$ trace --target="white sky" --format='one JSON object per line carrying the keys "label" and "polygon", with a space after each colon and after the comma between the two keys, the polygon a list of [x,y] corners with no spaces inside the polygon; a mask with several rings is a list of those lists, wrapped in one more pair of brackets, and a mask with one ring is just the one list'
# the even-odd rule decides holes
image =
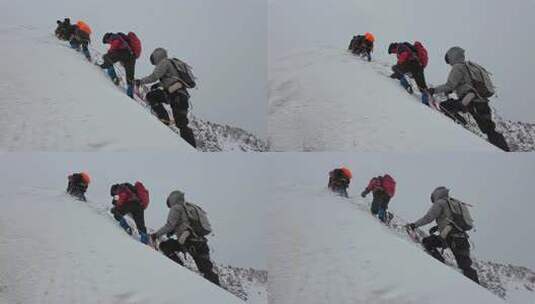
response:
{"label": "white sky", "polygon": [[390,60],[393,64],[395,59],[387,54],[386,50],[390,42],[421,40],[428,49],[431,60],[426,71],[427,82],[437,85],[446,81],[449,70],[443,59],[445,53],[450,47],[458,45],[466,49],[467,58],[483,65],[492,72],[498,89],[499,101],[494,101],[493,105],[507,119],[535,122],[535,105],[531,99],[532,74],[535,69],[535,62],[532,58],[535,51],[535,41],[532,33],[535,23],[532,13],[535,9],[535,1],[527,0],[514,1],[484,0],[462,1],[464,0],[438,1],[408,0],[402,1],[380,0],[347,0],[331,2],[316,0],[269,0],[269,57],[273,60],[294,49],[329,46],[346,49],[352,35],[369,31],[376,35],[376,51],[374,56]]}
{"label": "white sky", "polygon": [[[157,47],[167,48],[170,56],[181,58],[192,65],[194,73],[198,78],[198,89],[191,90],[192,111],[200,118],[237,126],[264,137],[266,132],[266,115],[267,95],[266,91],[267,63],[267,4],[261,0],[235,0],[227,1],[211,0],[189,1],[180,0],[174,1],[159,0],[155,1],[103,0],[84,1],[78,0],[16,1],[0,0],[0,26],[4,29],[8,27],[31,26],[51,34],[50,39],[55,39],[52,35],[56,25],[56,20],[71,17],[72,22],[81,19],[87,22],[93,30],[92,45],[104,50],[108,48],[101,43],[103,33],[136,31],[142,42],[143,52],[136,65],[136,77],[141,78],[151,72],[153,68],[149,61],[150,53]],[[17,62],[24,58],[12,58]]]}

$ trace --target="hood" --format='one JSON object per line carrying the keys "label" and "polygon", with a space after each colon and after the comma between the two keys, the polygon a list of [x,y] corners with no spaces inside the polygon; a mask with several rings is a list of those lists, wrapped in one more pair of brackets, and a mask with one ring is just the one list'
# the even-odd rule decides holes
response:
{"label": "hood", "polygon": [[154,65],[158,65],[162,60],[167,59],[167,51],[163,48],[156,48],[152,53],[150,57],[150,62]]}
{"label": "hood", "polygon": [[434,203],[441,199],[447,199],[449,196],[449,189],[446,188],[446,187],[440,186],[442,187],[438,187],[432,192],[431,197],[431,202]]}
{"label": "hood", "polygon": [[176,205],[181,204],[185,202],[185,195],[183,192],[176,190],[177,191],[173,191],[168,197],[167,202],[167,206],[170,208]]}
{"label": "hood", "polygon": [[459,47],[451,47],[446,54],[446,60],[448,64],[452,65],[465,62],[465,50]]}

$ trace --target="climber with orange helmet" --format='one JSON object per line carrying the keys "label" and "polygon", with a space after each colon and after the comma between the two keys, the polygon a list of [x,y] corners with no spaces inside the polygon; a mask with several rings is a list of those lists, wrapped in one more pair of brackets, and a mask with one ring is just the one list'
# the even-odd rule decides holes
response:
{"label": "climber with orange helmet", "polygon": [[363,57],[367,57],[368,61],[371,61],[371,53],[373,52],[375,37],[371,32],[367,32],[363,35],[357,35],[353,37],[348,48],[353,54]]}
{"label": "climber with orange helmet", "polygon": [[85,193],[91,181],[89,174],[85,172],[78,173],[74,173],[68,176],[68,186],[66,192],[76,198],[82,201],[86,201]]}
{"label": "climber with orange helmet", "polygon": [[79,51],[81,50],[87,59],[91,62],[91,57],[88,48],[90,41],[90,36],[92,32],[91,28],[84,22],[79,20],[74,26],[74,32],[71,37],[70,42],[71,47]]}
{"label": "climber with orange helmet", "polygon": [[340,167],[342,168],[337,168],[329,172],[329,177],[328,188],[332,191],[344,197],[348,197],[347,189],[349,185],[352,178],[352,174],[350,170],[345,167]]}

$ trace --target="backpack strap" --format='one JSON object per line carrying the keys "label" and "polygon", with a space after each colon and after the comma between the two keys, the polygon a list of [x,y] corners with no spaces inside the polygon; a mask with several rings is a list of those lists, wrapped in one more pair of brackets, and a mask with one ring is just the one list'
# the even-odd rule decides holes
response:
{"label": "backpack strap", "polygon": [[[472,90],[473,93],[480,99],[484,101],[488,101],[488,99],[481,96],[479,92],[475,89],[474,84],[473,84],[475,80],[474,79],[474,75],[471,70],[470,65],[475,66],[474,64],[469,61],[465,61],[464,65],[467,70],[470,80],[470,86]],[[484,83],[484,78],[485,80],[483,73],[484,72],[479,69],[483,67],[476,66],[476,67],[478,70],[482,80]]]}

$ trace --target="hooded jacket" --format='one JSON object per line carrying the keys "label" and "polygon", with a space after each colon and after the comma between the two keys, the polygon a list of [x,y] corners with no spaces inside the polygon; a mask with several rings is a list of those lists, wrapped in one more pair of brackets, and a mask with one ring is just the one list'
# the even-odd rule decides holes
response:
{"label": "hooded jacket", "polygon": [[179,76],[178,72],[171,61],[168,57],[167,52],[164,48],[156,48],[151,55],[151,62],[155,67],[152,73],[144,78],[140,79],[140,84],[146,84],[153,83],[159,81],[165,89],[167,89],[174,84],[179,80]]}
{"label": "hooded jacket", "polygon": [[160,228],[155,234],[157,238],[158,238],[166,234],[174,232],[178,240],[183,240],[189,236],[191,228],[189,223],[189,219],[186,212],[185,205],[184,207],[185,202],[184,193],[180,191],[173,191],[169,196],[167,200],[167,204],[170,209],[168,215],[167,221],[165,225]]}
{"label": "hooded jacket", "polygon": [[[455,92],[459,99],[463,99],[466,95],[474,90],[472,86],[472,82],[467,66],[466,68],[465,50],[459,47],[451,47],[446,54],[446,60],[452,67],[446,83],[436,87],[434,89],[436,93],[448,93]],[[473,101],[485,102],[486,100],[478,98]]]}
{"label": "hooded jacket", "polygon": [[425,215],[414,223],[416,228],[422,226],[426,225],[430,223],[435,220],[438,226],[439,231],[442,233],[445,228],[449,226],[452,215],[450,210],[448,207],[449,193],[449,189],[442,187],[438,187],[432,192],[431,196],[432,206]]}

